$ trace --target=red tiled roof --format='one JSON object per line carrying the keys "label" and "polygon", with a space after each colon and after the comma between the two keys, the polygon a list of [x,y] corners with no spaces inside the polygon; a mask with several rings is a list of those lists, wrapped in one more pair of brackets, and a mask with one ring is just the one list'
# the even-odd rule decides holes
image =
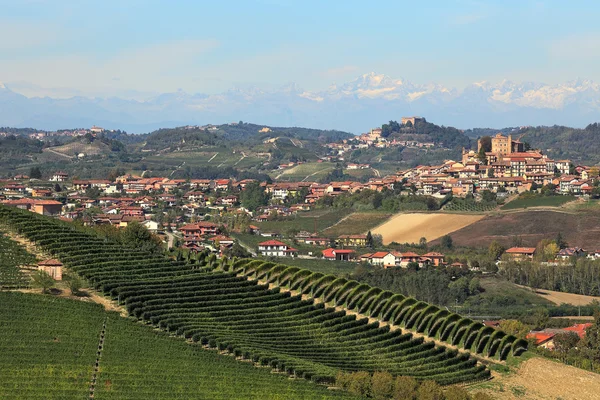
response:
{"label": "red tiled roof", "polygon": [[43,261],[38,264],[40,266],[63,266],[63,264],[61,262],[56,259],[50,259]]}
{"label": "red tiled roof", "polygon": [[288,245],[284,243],[276,240],[267,240],[269,241],[262,242],[257,245],[261,246],[286,246]]}
{"label": "red tiled roof", "polygon": [[513,247],[506,250],[506,253],[515,254],[533,254],[536,250],[536,248],[520,247]]}

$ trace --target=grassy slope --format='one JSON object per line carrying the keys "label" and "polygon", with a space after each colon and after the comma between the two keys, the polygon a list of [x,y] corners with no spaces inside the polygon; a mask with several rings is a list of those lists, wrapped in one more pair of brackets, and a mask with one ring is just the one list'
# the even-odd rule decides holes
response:
{"label": "grassy slope", "polygon": [[255,224],[260,227],[262,231],[276,231],[281,233],[291,228],[303,231],[314,232],[316,223],[316,230],[320,232],[333,225],[351,213],[351,210],[347,209],[321,209],[307,212],[300,212],[294,217],[287,219],[276,221],[269,221]]}
{"label": "grassy slope", "polygon": [[534,207],[558,207],[568,202],[572,201],[576,199],[574,196],[548,196],[546,197],[520,198],[513,200],[501,207],[501,209],[506,210],[523,208]]}
{"label": "grassy slope", "polygon": [[95,395],[95,399],[171,399],[175,398],[198,399],[324,399],[348,397],[342,392],[333,392],[304,380],[292,380],[235,360],[170,337],[106,312],[99,305],[32,294],[0,293],[0,357],[0,399],[79,399],[87,395],[103,320],[108,317],[106,336]]}
{"label": "grassy slope", "polygon": [[323,233],[328,236],[338,236],[344,234],[361,234],[366,232],[381,224],[385,221],[390,218],[392,214],[383,212],[355,212],[339,223],[326,229]]}

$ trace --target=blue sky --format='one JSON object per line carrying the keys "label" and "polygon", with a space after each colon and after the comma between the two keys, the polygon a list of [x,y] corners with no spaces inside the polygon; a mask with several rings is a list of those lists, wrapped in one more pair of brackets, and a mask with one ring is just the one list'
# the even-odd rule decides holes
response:
{"label": "blue sky", "polygon": [[597,23],[600,3],[592,1],[377,1],[371,2],[346,0],[298,1],[276,0],[246,1],[155,1],[121,0],[88,1],[0,0],[0,80],[29,94],[131,95],[182,90],[189,92],[216,93],[238,86],[276,87],[292,82],[308,90],[323,89],[333,82],[343,83],[371,70],[418,83],[435,82],[459,88],[473,82],[485,80],[541,81],[548,83],[564,82],[578,77],[600,81],[600,28]]}

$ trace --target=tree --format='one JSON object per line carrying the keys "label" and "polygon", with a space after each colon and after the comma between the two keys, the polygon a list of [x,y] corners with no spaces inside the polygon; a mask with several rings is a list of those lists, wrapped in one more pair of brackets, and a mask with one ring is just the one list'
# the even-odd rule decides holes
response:
{"label": "tree", "polygon": [[366,243],[368,247],[373,248],[374,244],[373,240],[373,236],[370,230],[369,230],[366,236]]}
{"label": "tree", "polygon": [[372,385],[371,380],[371,376],[368,372],[364,371],[360,371],[352,374],[352,380],[349,387],[349,392],[356,395],[364,397],[369,397],[371,394]]}
{"label": "tree", "polygon": [[41,171],[40,171],[39,167],[32,167],[30,170],[29,177],[30,175],[30,179],[41,179],[42,177]]}
{"label": "tree", "polygon": [[509,319],[510,320],[501,320],[499,326],[501,330],[508,334],[511,334],[519,338],[525,338],[531,329],[530,327],[521,322],[517,320],[513,320]]}
{"label": "tree", "polygon": [[344,390],[349,390],[351,382],[352,382],[352,374],[347,372],[339,371],[336,376],[336,385],[340,388]]}
{"label": "tree", "polygon": [[486,152],[483,147],[480,147],[477,157],[481,164],[487,165],[487,157]]}
{"label": "tree", "polygon": [[78,276],[73,274],[68,274],[70,275],[65,276],[65,280],[70,291],[72,295],[76,296],[80,295],[81,288],[83,287],[83,283],[82,279]]}
{"label": "tree", "polygon": [[479,140],[479,147],[485,151],[483,152],[491,152],[492,150],[492,138],[489,136],[482,136]]}
{"label": "tree", "polygon": [[419,240],[419,247],[420,247],[425,250],[427,250],[427,239],[425,237],[421,237]]}
{"label": "tree", "polygon": [[151,252],[158,252],[162,251],[162,242],[160,238],[152,233],[137,221],[133,221],[128,223],[127,227],[121,232],[120,237],[122,243],[128,246],[137,247],[143,250]]}
{"label": "tree", "polygon": [[46,272],[42,270],[39,270],[32,274],[32,281],[34,286],[42,289],[42,293],[47,293],[49,289],[55,286],[55,280]]}
{"label": "tree", "polygon": [[62,191],[62,189],[60,185],[58,184],[60,183],[56,183],[54,186],[54,191],[57,192],[57,193]]}
{"label": "tree", "polygon": [[562,358],[566,357],[567,353],[572,349],[576,347],[580,339],[578,335],[574,332],[562,332],[555,335],[553,340],[555,346],[555,350]]}
{"label": "tree", "polygon": [[558,233],[555,240],[556,245],[560,248],[558,249],[563,249],[569,246],[568,245],[568,244],[564,239],[560,231]]}
{"label": "tree", "polygon": [[372,397],[376,399],[388,399],[393,396],[394,388],[394,379],[392,375],[388,372],[375,372],[372,377]]}
{"label": "tree", "polygon": [[415,400],[417,395],[418,383],[414,378],[406,376],[399,376],[395,378],[394,387],[394,392],[393,399],[398,400]]}
{"label": "tree", "polygon": [[495,240],[490,243],[488,250],[488,254],[495,260],[498,260],[505,250],[504,246],[503,246],[497,241]]}
{"label": "tree", "polygon": [[421,383],[417,392],[417,400],[444,400],[444,394],[440,386],[434,381],[430,380],[426,380]]}
{"label": "tree", "polygon": [[467,390],[461,387],[455,386],[451,386],[445,391],[444,395],[444,399],[447,400],[471,400],[471,396]]}
{"label": "tree", "polygon": [[448,249],[452,249],[453,247],[453,241],[451,236],[449,235],[444,235],[441,239],[441,243],[440,243],[442,247]]}
{"label": "tree", "polygon": [[259,182],[252,182],[245,187],[240,194],[240,201],[242,206],[252,211],[256,210],[258,207],[263,206],[268,204],[269,198],[263,187],[261,187]]}

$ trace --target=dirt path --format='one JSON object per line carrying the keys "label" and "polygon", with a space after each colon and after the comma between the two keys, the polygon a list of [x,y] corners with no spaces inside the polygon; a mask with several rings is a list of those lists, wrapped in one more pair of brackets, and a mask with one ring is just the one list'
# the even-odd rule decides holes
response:
{"label": "dirt path", "polygon": [[523,400],[543,400],[550,399],[573,400],[593,400],[600,399],[600,375],[540,357],[535,357],[522,363],[516,373],[506,374],[493,373],[494,380],[474,386],[474,391],[483,391],[498,399]]}
{"label": "dirt path", "polygon": [[383,243],[387,245],[392,242],[403,243],[418,243],[421,237],[425,237],[428,242],[460,229],[482,219],[486,215],[468,214],[421,213],[400,213],[385,222],[372,230],[372,234],[381,234],[383,238]]}
{"label": "dirt path", "polygon": [[600,297],[583,295],[561,292],[553,291],[542,289],[535,289],[525,286],[519,285],[515,285],[522,288],[530,290],[534,293],[558,305],[565,303],[577,306],[582,305],[587,305],[595,300],[600,302]]}
{"label": "dirt path", "polygon": [[64,157],[68,159],[72,159],[76,157],[72,156],[69,156],[69,155],[58,152],[49,148],[47,148],[44,150],[52,153],[56,155]]}

